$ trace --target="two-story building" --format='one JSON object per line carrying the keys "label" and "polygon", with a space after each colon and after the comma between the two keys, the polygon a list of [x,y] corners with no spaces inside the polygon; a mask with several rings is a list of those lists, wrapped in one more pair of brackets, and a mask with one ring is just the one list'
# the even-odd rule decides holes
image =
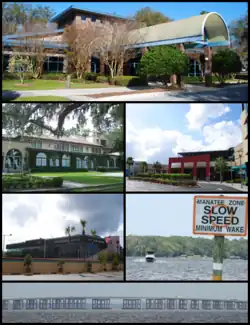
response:
{"label": "two-story building", "polygon": [[104,135],[95,134],[93,137],[85,139],[84,138],[72,137],[67,138],[65,137],[58,138],[49,136],[34,136],[28,135],[13,137],[10,138],[3,135],[2,142],[2,164],[4,172],[8,172],[25,170],[64,171],[80,171],[86,169],[91,170],[95,170],[99,167],[123,169],[120,158],[119,153],[111,153],[112,144],[110,142]]}

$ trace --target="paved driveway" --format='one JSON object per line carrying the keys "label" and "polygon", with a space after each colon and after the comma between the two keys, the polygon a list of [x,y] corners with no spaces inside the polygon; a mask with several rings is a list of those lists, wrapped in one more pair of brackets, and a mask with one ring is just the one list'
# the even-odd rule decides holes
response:
{"label": "paved driveway", "polygon": [[193,192],[200,193],[204,192],[223,193],[225,192],[232,193],[238,192],[241,193],[241,191],[237,189],[232,188],[232,187],[219,184],[207,183],[205,182],[200,184],[199,183],[200,187],[180,187],[169,185],[158,184],[146,182],[130,180],[126,179],[126,191],[129,192],[137,191],[140,192]]}

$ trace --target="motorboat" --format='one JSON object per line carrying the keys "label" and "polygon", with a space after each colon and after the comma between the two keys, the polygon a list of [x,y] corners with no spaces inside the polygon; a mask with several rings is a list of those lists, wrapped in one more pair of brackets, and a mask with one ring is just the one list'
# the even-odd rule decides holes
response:
{"label": "motorboat", "polygon": [[155,262],[156,260],[156,259],[155,255],[153,251],[148,251],[145,257],[146,262]]}

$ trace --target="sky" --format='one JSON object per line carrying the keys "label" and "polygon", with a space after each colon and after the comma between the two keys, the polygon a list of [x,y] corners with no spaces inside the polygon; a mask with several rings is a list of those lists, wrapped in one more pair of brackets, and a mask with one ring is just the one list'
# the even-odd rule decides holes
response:
{"label": "sky", "polygon": [[187,18],[195,15],[199,15],[201,11],[217,12],[224,18],[227,24],[233,20],[241,18],[247,12],[247,2],[185,2],[181,3],[171,2],[133,2],[133,6],[126,2],[44,2],[43,5],[49,5],[57,14],[68,8],[71,5],[78,8],[93,11],[105,13],[114,14],[125,17],[134,15],[136,11],[147,6],[156,11],[160,11],[167,16],[175,20]]}
{"label": "sky", "polygon": [[139,104],[126,104],[126,157],[132,157],[137,161],[145,161],[149,164],[159,160],[161,164],[168,164],[168,158],[177,156],[179,152],[215,150],[226,150],[239,144],[242,140],[241,126],[240,122],[241,104],[231,104],[215,103],[205,104],[201,103],[181,104],[168,104],[162,103]]}
{"label": "sky", "polygon": [[[213,236],[200,236],[192,234],[193,203],[194,194],[126,194],[126,235],[155,236],[189,236],[196,237],[213,238]],[[247,194],[226,194],[226,196],[247,197]],[[215,195],[219,197],[218,194],[208,194],[211,195]],[[227,238],[233,238],[228,236]],[[235,239],[239,237],[234,237]]]}
{"label": "sky", "polygon": [[80,223],[80,219],[87,220],[86,234],[90,233],[90,230],[96,230],[97,234],[101,236],[116,235],[120,236],[121,243],[123,246],[123,195],[119,194],[32,194],[32,198],[27,194],[3,194],[2,198],[3,204],[2,233],[6,235],[12,234],[12,236],[6,236],[4,245],[12,243],[34,239],[43,238],[49,238],[61,236],[65,236],[65,229],[68,225],[75,226],[76,230],[73,234],[80,234],[82,229]]}
{"label": "sky", "polygon": [[237,299],[248,300],[248,283],[2,283],[2,295],[4,299],[23,298],[61,297],[116,297],[170,297],[176,297],[208,299],[214,299],[216,294],[216,299]]}

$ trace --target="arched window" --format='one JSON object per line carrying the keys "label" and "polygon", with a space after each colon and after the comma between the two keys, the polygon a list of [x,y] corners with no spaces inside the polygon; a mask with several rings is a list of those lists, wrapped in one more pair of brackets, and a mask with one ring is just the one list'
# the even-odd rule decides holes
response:
{"label": "arched window", "polygon": [[84,165],[84,161],[80,159],[82,158],[77,157],[76,160],[76,168],[85,168],[83,167]]}
{"label": "arched window", "polygon": [[5,166],[5,168],[21,169],[22,167],[22,154],[19,150],[15,149],[12,149],[8,151],[6,155]]}
{"label": "arched window", "polygon": [[83,164],[83,168],[88,169],[88,157],[84,157]]}
{"label": "arched window", "polygon": [[36,165],[37,167],[42,166],[47,166],[47,157],[45,153],[41,153],[41,152],[37,154],[36,157]]}
{"label": "arched window", "polygon": [[52,156],[54,157],[50,158],[50,167],[59,167],[59,157],[57,156]]}
{"label": "arched window", "polygon": [[62,157],[62,167],[70,167],[70,156],[66,155],[65,153]]}

